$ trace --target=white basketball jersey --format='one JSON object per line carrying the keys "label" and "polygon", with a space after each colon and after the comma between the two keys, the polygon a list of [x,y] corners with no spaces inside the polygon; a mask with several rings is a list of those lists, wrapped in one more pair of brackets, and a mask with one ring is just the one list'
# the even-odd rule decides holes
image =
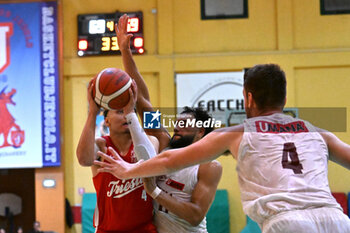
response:
{"label": "white basketball jersey", "polygon": [[[161,176],[157,178],[157,186],[167,193],[171,196],[179,200],[183,201],[190,202],[193,190],[198,182],[198,171],[199,165],[195,165],[167,175],[165,176]],[[159,233],[172,233],[191,233],[189,232],[207,233],[206,224],[206,220],[205,217],[198,226],[194,227],[189,223],[183,219],[180,218],[162,206],[155,202],[154,201],[155,211],[155,224]]]}
{"label": "white basketball jersey", "polygon": [[273,114],[274,115],[251,118],[244,121],[244,134],[239,149],[237,163],[237,169],[239,180],[243,209],[248,216],[261,225],[266,219],[283,211],[323,207],[330,207],[341,208],[331,194],[328,183],[327,173],[328,149],[326,144],[322,137],[311,123],[279,113]]}

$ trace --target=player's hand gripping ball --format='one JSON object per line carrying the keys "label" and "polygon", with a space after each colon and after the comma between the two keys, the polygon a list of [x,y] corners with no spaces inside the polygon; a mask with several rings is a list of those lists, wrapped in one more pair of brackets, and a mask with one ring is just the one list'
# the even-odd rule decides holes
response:
{"label": "player's hand gripping ball", "polygon": [[93,88],[92,94],[93,98],[98,105],[108,110],[114,110],[123,108],[128,102],[130,98],[129,91],[127,90],[131,87],[132,81],[129,75],[125,72],[119,69],[115,68],[106,68],[99,73],[94,79],[93,81],[95,88]]}

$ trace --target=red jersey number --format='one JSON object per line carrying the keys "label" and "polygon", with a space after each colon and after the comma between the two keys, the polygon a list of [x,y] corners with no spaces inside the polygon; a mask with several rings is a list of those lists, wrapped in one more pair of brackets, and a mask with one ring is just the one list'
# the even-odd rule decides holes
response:
{"label": "red jersey number", "polygon": [[[292,169],[295,175],[296,174],[302,174],[302,171],[303,167],[299,160],[295,145],[293,142],[289,142],[284,144],[282,159],[282,167],[285,169]],[[290,161],[288,161],[288,156],[290,159]]]}

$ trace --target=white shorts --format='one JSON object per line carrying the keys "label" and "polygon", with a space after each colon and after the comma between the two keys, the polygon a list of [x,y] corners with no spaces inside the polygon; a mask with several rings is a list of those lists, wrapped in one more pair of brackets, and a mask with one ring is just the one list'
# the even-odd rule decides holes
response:
{"label": "white shorts", "polygon": [[324,208],[307,209],[303,210],[296,210],[284,212],[277,215],[265,221],[263,224],[262,232],[265,233],[319,233],[350,233],[350,221],[349,217],[344,214],[340,209],[334,208],[322,207]]}
{"label": "white shorts", "polygon": [[202,223],[199,225],[195,227],[190,225],[189,223],[184,220],[161,211],[156,210],[155,212],[154,221],[158,233],[208,233],[206,227],[206,222],[204,222],[204,226]]}

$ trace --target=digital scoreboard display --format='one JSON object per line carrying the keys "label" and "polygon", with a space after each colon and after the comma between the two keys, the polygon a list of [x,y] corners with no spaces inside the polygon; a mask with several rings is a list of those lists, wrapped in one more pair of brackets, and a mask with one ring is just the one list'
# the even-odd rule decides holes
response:
{"label": "digital scoreboard display", "polygon": [[84,14],[78,15],[78,56],[83,57],[83,56],[100,55],[113,55],[120,54],[120,52],[115,31],[115,22],[116,24],[122,15],[127,14],[129,17],[127,28],[128,33],[134,34],[130,41],[130,47],[133,54],[144,54],[143,22],[142,17],[142,12],[115,12],[117,13],[97,14]]}

